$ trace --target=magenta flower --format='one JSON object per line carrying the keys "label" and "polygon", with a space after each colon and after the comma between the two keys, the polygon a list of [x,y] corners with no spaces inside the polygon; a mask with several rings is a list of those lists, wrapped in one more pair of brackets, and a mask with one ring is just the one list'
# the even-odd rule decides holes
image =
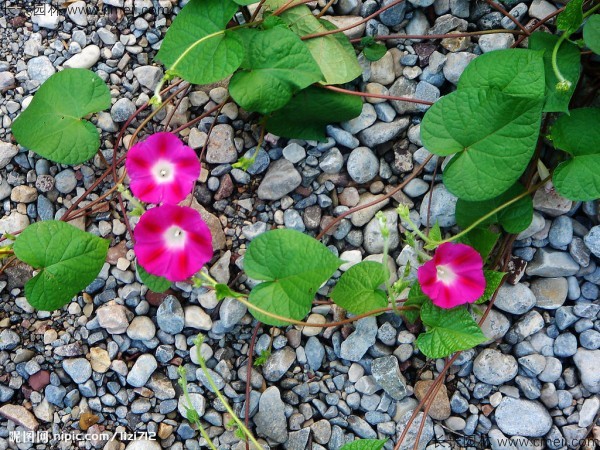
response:
{"label": "magenta flower", "polygon": [[130,178],[130,186],[134,195],[144,202],[176,204],[182,200],[192,191],[194,184],[200,173],[201,165],[193,149],[184,145],[173,133],[161,132],[150,136],[145,140],[134,145],[128,152],[126,162],[126,168]]}
{"label": "magenta flower", "polygon": [[422,290],[433,302],[437,307],[449,309],[465,303],[473,303],[483,295],[486,284],[483,271],[483,261],[479,253],[468,245],[457,243],[443,243],[437,249],[432,259],[419,267],[417,276]]}
{"label": "magenta flower", "polygon": [[199,271],[213,256],[212,241],[210,230],[197,211],[192,208],[172,205],[163,205],[146,211],[141,217],[134,231],[135,243],[134,250],[139,262],[144,269],[151,274],[164,277],[173,282],[185,280]]}

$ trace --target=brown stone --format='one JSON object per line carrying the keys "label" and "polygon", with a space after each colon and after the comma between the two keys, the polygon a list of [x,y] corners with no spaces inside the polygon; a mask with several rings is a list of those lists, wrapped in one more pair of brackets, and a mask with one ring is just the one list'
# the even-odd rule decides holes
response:
{"label": "brown stone", "polygon": [[209,212],[194,198],[190,205],[190,196],[189,196],[179,204],[186,206],[189,206],[199,212],[202,218],[208,226],[211,232],[212,238],[213,250],[220,250],[225,248],[226,242],[226,238],[220,221],[217,216],[214,215]]}
{"label": "brown stone", "polygon": [[0,407],[0,416],[12,421],[17,424],[20,425],[29,430],[34,431],[39,427],[39,423],[33,414],[28,410],[24,407],[20,405],[15,405],[7,404]]}
{"label": "brown stone", "polygon": [[118,244],[110,248],[109,249],[107,255],[107,262],[112,265],[116,265],[119,258],[125,258],[127,253],[126,243],[127,242],[123,240]]}
{"label": "brown stone", "polygon": [[80,415],[79,422],[80,429],[83,431],[87,431],[91,426],[99,422],[100,418],[96,415],[88,412],[85,412]]}
{"label": "brown stone", "polygon": [[[432,419],[439,420],[446,420],[451,414],[450,404],[446,387],[442,384],[438,390],[429,409],[428,414]],[[417,382],[415,385],[415,395],[419,401],[423,399],[433,384],[435,380],[423,380]]]}
{"label": "brown stone", "polygon": [[30,376],[28,380],[29,384],[34,391],[40,391],[46,387],[50,382],[50,374],[47,370],[42,370]]}
{"label": "brown stone", "polygon": [[216,201],[228,198],[233,194],[234,187],[230,174],[225,174],[220,181],[220,185],[214,197]]}

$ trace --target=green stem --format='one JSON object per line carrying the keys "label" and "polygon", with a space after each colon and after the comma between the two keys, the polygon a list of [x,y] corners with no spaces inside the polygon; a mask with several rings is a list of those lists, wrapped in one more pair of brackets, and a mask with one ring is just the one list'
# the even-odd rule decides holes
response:
{"label": "green stem", "polygon": [[200,350],[203,339],[204,338],[199,334],[194,342],[197,349],[197,357],[203,372],[206,377],[209,384],[218,398],[241,430],[256,447],[257,449],[261,449],[261,446],[249,430],[245,426],[243,422],[239,419],[229,404],[216,385],[214,381],[208,372],[206,362],[201,354],[201,350]]}
{"label": "green stem", "polygon": [[539,187],[543,185],[551,179],[551,174],[542,181],[530,189],[508,201],[499,206],[483,216],[466,228],[459,233],[451,237],[446,239],[439,242],[435,242],[436,245],[440,245],[444,243],[451,242],[465,235],[475,228],[480,224],[512,204],[529,195],[533,192]]}

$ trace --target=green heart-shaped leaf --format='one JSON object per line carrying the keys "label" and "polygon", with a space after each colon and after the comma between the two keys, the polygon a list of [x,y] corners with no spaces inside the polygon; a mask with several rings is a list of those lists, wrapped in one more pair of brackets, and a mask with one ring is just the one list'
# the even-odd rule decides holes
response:
{"label": "green heart-shaped leaf", "polygon": [[45,221],[35,223],[27,227],[19,236],[14,245],[15,255],[21,260],[36,269],[41,269],[39,273],[25,284],[25,295],[30,304],[37,309],[47,311],[59,309],[70,301],[72,297],[90,284],[98,275],[105,261],[109,245],[109,241],[85,232],[71,225],[61,221]]}
{"label": "green heart-shaped leaf", "polygon": [[238,5],[232,0],[191,0],[177,16],[170,27],[162,43],[156,58],[169,68],[170,73],[195,84],[208,84],[224,79],[235,71],[240,65],[244,56],[244,45],[237,33],[224,30],[226,26],[238,9]]}
{"label": "green heart-shaped leaf", "polygon": [[296,34],[287,29],[280,27],[276,27],[271,29],[253,33],[247,35],[248,40],[245,44],[247,49],[245,58],[240,71],[233,75],[229,87],[231,96],[240,106],[248,111],[254,111],[265,114],[281,108],[291,100],[293,94],[320,80],[322,76],[320,69],[306,46]]}
{"label": "green heart-shaped leaf", "polygon": [[[251,242],[244,257],[244,269],[247,275],[254,279],[264,281],[252,289],[249,298],[250,302],[263,309],[278,315],[298,320],[304,318],[311,308],[314,297],[319,288],[341,264],[340,260],[331,253],[323,244],[311,237],[290,229],[277,229],[262,234]],[[267,316],[254,310],[250,309],[253,315],[263,323],[276,326],[286,325],[287,323]]]}
{"label": "green heart-shaped leaf", "polygon": [[443,176],[446,187],[459,198],[472,201],[486,200],[499,195],[511,187],[523,172],[533,154],[538,137],[541,120],[542,100],[508,95],[496,89],[467,88],[459,90],[440,99],[429,109],[422,122],[421,133],[423,144],[430,152],[444,156],[455,154],[445,169]]}
{"label": "green heart-shaped leaf", "polygon": [[348,443],[342,446],[340,450],[382,450],[387,440],[363,439],[359,439]]}
{"label": "green heart-shaped leaf", "polygon": [[600,54],[600,15],[593,15],[587,20],[584,26],[583,33],[584,40],[587,46],[596,54]]}
{"label": "green heart-shaped leaf", "polygon": [[417,337],[416,344],[420,351],[429,358],[444,358],[458,351],[469,349],[485,341],[486,338],[478,325],[473,319],[466,308],[462,306],[451,309],[443,309],[436,306],[430,301],[425,301],[421,308],[421,320],[428,330]]}
{"label": "green heart-shaped leaf", "polygon": [[565,9],[559,14],[556,20],[556,25],[558,29],[564,31],[569,34],[574,33],[581,25],[583,21],[583,12],[582,10],[583,0],[571,0],[565,5]]}
{"label": "green heart-shaped leaf", "polygon": [[311,86],[299,92],[282,108],[272,113],[268,118],[266,124],[267,130],[276,135],[291,138],[295,138],[321,140],[325,140],[325,126],[332,123],[348,121],[361,114],[363,101],[360,97],[349,95]]}
{"label": "green heart-shaped leaf", "polygon": [[585,201],[600,198],[600,108],[579,108],[571,111],[571,115],[562,115],[551,128],[551,136],[555,147],[565,151],[572,155],[571,159],[561,163],[555,170],[553,176],[553,182],[556,189],[560,194],[572,200],[578,200]]}
{"label": "green heart-shaped leaf", "polygon": [[169,289],[171,285],[170,281],[163,277],[153,275],[149,273],[138,263],[137,266],[137,271],[143,283],[153,292],[162,293]]}
{"label": "green heart-shaped leaf", "polygon": [[351,268],[344,273],[331,293],[330,296],[335,303],[353,314],[362,314],[375,309],[387,307],[388,299],[386,293],[378,287],[385,283],[386,275],[383,264],[373,261],[363,261],[351,267]]}
{"label": "green heart-shaped leaf", "polygon": [[93,157],[100,145],[99,135],[95,126],[83,118],[89,114],[101,111],[109,107],[111,98],[109,90],[100,77],[86,69],[66,69],[53,75],[41,86],[28,107],[12,124],[12,131],[18,143],[34,151],[46,159],[65,164],[78,164]]}

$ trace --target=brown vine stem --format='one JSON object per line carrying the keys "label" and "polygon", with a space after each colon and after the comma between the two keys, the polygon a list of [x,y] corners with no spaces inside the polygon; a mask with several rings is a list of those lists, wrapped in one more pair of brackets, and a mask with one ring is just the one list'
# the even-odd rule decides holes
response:
{"label": "brown vine stem", "polygon": [[322,9],[315,18],[320,19],[327,11],[333,4],[336,0],[329,0],[329,1]]}
{"label": "brown vine stem", "polygon": [[204,118],[210,115],[221,108],[223,104],[224,103],[221,103],[212,108],[208,111],[205,112],[199,116],[191,120],[185,124],[184,124],[172,131],[173,134],[178,133],[183,130],[192,125],[200,121]]}
{"label": "brown vine stem", "polygon": [[358,211],[375,205],[396,194],[421,172],[427,163],[432,159],[434,155],[431,155],[426,158],[422,164],[414,168],[412,172],[395,188],[381,198],[360,206],[352,208],[338,216],[319,233],[316,238],[318,240],[322,239],[325,234],[346,217]]}
{"label": "brown vine stem", "polygon": [[411,98],[405,97],[401,97],[393,96],[382,94],[372,94],[361,92],[349,90],[329,85],[325,85],[315,84],[314,86],[324,89],[342,93],[349,95],[372,98],[378,98],[382,99],[402,101],[414,103],[422,104],[430,106],[433,105],[433,102]]}
{"label": "brown vine stem", "polygon": [[385,11],[399,4],[404,2],[404,0],[396,0],[363,19],[353,24],[349,25],[345,27],[339,28],[318,33],[309,34],[301,37],[302,40],[305,40],[325,36],[349,30],[369,21]]}
{"label": "brown vine stem", "polygon": [[251,17],[250,22],[254,22],[256,19],[266,0],[260,0],[260,1]]}
{"label": "brown vine stem", "polygon": [[172,110],[169,115],[165,123],[165,131],[167,131],[174,115],[177,110],[181,104],[183,100],[189,92],[191,88],[191,85],[188,85],[187,88],[186,92],[180,97]]}
{"label": "brown vine stem", "polygon": [[[532,33],[550,20],[559,14],[563,11],[564,11],[565,7],[562,7],[545,17],[533,26],[529,31],[530,35]],[[511,48],[515,48],[519,46],[528,36],[526,35],[522,35],[511,47]]]}
{"label": "brown vine stem", "polygon": [[[463,37],[468,37],[495,34],[505,34],[507,33],[519,35],[524,35],[526,34],[518,30],[498,29],[493,30],[488,30],[471,32],[455,33],[437,34],[415,35],[400,34],[398,35],[385,35],[373,36],[374,39],[379,41],[384,40],[419,39],[423,39],[427,40]],[[350,39],[353,44],[361,41],[361,38]]]}
{"label": "brown vine stem", "polygon": [[517,19],[499,4],[496,3],[491,0],[485,0],[487,4],[501,13],[506,17],[508,18],[519,28],[528,36],[531,34]]}

